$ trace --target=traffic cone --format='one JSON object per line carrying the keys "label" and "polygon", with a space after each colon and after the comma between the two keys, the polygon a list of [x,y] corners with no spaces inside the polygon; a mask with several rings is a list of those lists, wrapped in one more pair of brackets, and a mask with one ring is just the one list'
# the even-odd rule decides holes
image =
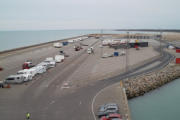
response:
{"label": "traffic cone", "polygon": [[7,84],[7,88],[11,88],[10,84]]}

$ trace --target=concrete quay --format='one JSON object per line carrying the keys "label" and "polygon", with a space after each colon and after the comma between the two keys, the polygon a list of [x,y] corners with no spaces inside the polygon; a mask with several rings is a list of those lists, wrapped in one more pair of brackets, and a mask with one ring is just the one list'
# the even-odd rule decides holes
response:
{"label": "concrete quay", "polygon": [[[32,119],[45,120],[54,119],[52,120],[57,120],[61,119],[64,120],[68,119],[73,120],[93,120],[93,117],[91,113],[91,108],[92,98],[96,95],[98,91],[121,80],[119,76],[117,79],[112,79],[112,77],[117,76],[125,71],[125,56],[113,57],[105,58],[101,58],[102,53],[101,52],[102,48],[99,47],[100,43],[100,39],[92,38],[83,41],[84,44],[88,44],[89,46],[83,46],[83,50],[79,51],[74,51],[73,47],[75,43],[70,44],[67,46],[63,46],[63,48],[54,48],[52,44],[45,46],[40,46],[36,49],[32,49],[22,50],[22,52],[13,52],[13,54],[7,54],[0,55],[0,65],[5,69],[0,72],[0,80],[5,79],[9,74],[14,74],[21,69],[22,63],[28,59],[32,59],[35,65],[36,64],[42,61],[47,57],[52,57],[57,54],[63,49],[69,56],[65,60],[63,63],[59,63],[55,68],[49,70],[45,73],[36,77],[31,81],[24,84],[18,85],[14,85],[9,89],[1,89],[0,92],[0,115],[2,119],[9,120],[14,119],[16,120],[23,119],[26,112],[30,112],[32,115]],[[146,48],[140,48],[139,52],[133,48],[129,49],[129,67],[136,65],[159,55],[159,53],[153,49],[154,42],[150,42],[150,46]],[[94,54],[87,54],[86,51],[90,45],[94,47]],[[107,47],[103,47],[103,51],[108,53],[112,53],[115,51]],[[63,88],[64,83],[68,83],[68,88]],[[117,92],[122,91],[118,87],[116,90]],[[18,111],[14,111],[14,109],[18,109]],[[9,116],[10,113],[13,116]],[[120,113],[124,114],[123,111]]]}
{"label": "concrete quay", "polygon": [[98,92],[95,97],[93,101],[92,107],[93,105],[92,110],[94,115],[94,119],[97,120],[99,119],[96,115],[97,112],[98,114],[98,110],[101,105],[109,103],[114,103],[118,104],[120,115],[121,115],[123,120],[131,120],[130,110],[129,109],[127,97],[125,92],[126,92],[123,85],[122,81],[119,83],[117,83],[107,87]]}

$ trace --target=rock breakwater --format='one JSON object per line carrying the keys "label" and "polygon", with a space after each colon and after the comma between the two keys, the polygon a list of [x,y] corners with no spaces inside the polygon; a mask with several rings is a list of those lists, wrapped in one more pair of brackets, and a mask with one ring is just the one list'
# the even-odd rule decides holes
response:
{"label": "rock breakwater", "polygon": [[147,74],[128,79],[129,80],[124,80],[124,86],[126,90],[126,92],[128,99],[130,99],[134,97],[141,96],[150,91],[159,87],[160,87],[165,84],[169,82],[178,78],[180,78],[180,66],[178,65],[173,64],[169,64],[169,65],[162,69],[162,70]]}

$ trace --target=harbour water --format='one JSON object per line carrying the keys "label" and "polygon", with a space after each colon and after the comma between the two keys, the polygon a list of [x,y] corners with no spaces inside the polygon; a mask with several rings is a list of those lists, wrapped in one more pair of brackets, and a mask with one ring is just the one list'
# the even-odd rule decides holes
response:
{"label": "harbour water", "polygon": [[107,33],[123,33],[119,31],[107,30],[102,30],[104,31],[98,30],[40,30],[38,31],[0,31],[0,51],[8,50],[10,49],[22,47],[37,44],[51,41],[58,40],[59,40],[72,37],[89,34],[98,33],[102,33],[100,32]]}
{"label": "harbour water", "polygon": [[178,79],[176,80],[171,82],[165,85],[160,88],[148,93],[143,96],[135,98],[131,100],[129,100],[129,105],[131,112],[132,120],[180,120],[180,83],[180,79]]}
{"label": "harbour water", "polygon": [[43,30],[45,31],[0,31],[0,51],[8,50],[11,49],[26,46],[42,43],[51,41],[56,40],[78,36],[93,33],[98,33],[101,31],[97,30],[45,30],[47,31]]}

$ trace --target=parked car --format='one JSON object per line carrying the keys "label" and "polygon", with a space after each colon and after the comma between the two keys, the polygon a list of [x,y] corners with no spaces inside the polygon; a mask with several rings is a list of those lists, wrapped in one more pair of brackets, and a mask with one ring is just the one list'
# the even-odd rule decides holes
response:
{"label": "parked car", "polygon": [[60,63],[58,62],[63,62],[64,60],[64,55],[56,55],[55,58],[55,62]]}
{"label": "parked car", "polygon": [[119,113],[119,108],[117,104],[113,103],[107,103],[109,104],[105,104],[101,106],[100,107],[97,115],[100,119],[102,116],[106,116],[112,113]]}
{"label": "parked car", "polygon": [[26,81],[32,80],[33,76],[29,71],[30,70],[25,69],[23,70],[21,70],[16,73],[19,75],[23,75],[25,79],[23,80]]}
{"label": "parked car", "polygon": [[106,116],[101,117],[101,119],[99,120],[122,120],[122,116],[121,115],[117,113],[112,113],[114,114],[110,114]]}
{"label": "parked car", "polygon": [[44,66],[36,66],[32,68],[35,70],[36,74],[41,74],[45,72],[46,72],[46,67]]}
{"label": "parked car", "polygon": [[50,64],[46,62],[42,62],[37,65],[35,66],[44,66],[46,70],[50,68]]}
{"label": "parked car", "polygon": [[5,83],[14,84],[19,83],[23,83],[25,78],[24,77],[23,75],[12,75],[8,76],[5,80]]}
{"label": "parked car", "polygon": [[28,61],[26,62],[24,62],[22,66],[22,69],[29,69],[35,66],[31,63],[33,62]]}
{"label": "parked car", "polygon": [[47,58],[46,58],[44,62],[50,65],[48,66],[52,68],[53,67],[55,67],[56,63],[54,59],[51,57]]}

